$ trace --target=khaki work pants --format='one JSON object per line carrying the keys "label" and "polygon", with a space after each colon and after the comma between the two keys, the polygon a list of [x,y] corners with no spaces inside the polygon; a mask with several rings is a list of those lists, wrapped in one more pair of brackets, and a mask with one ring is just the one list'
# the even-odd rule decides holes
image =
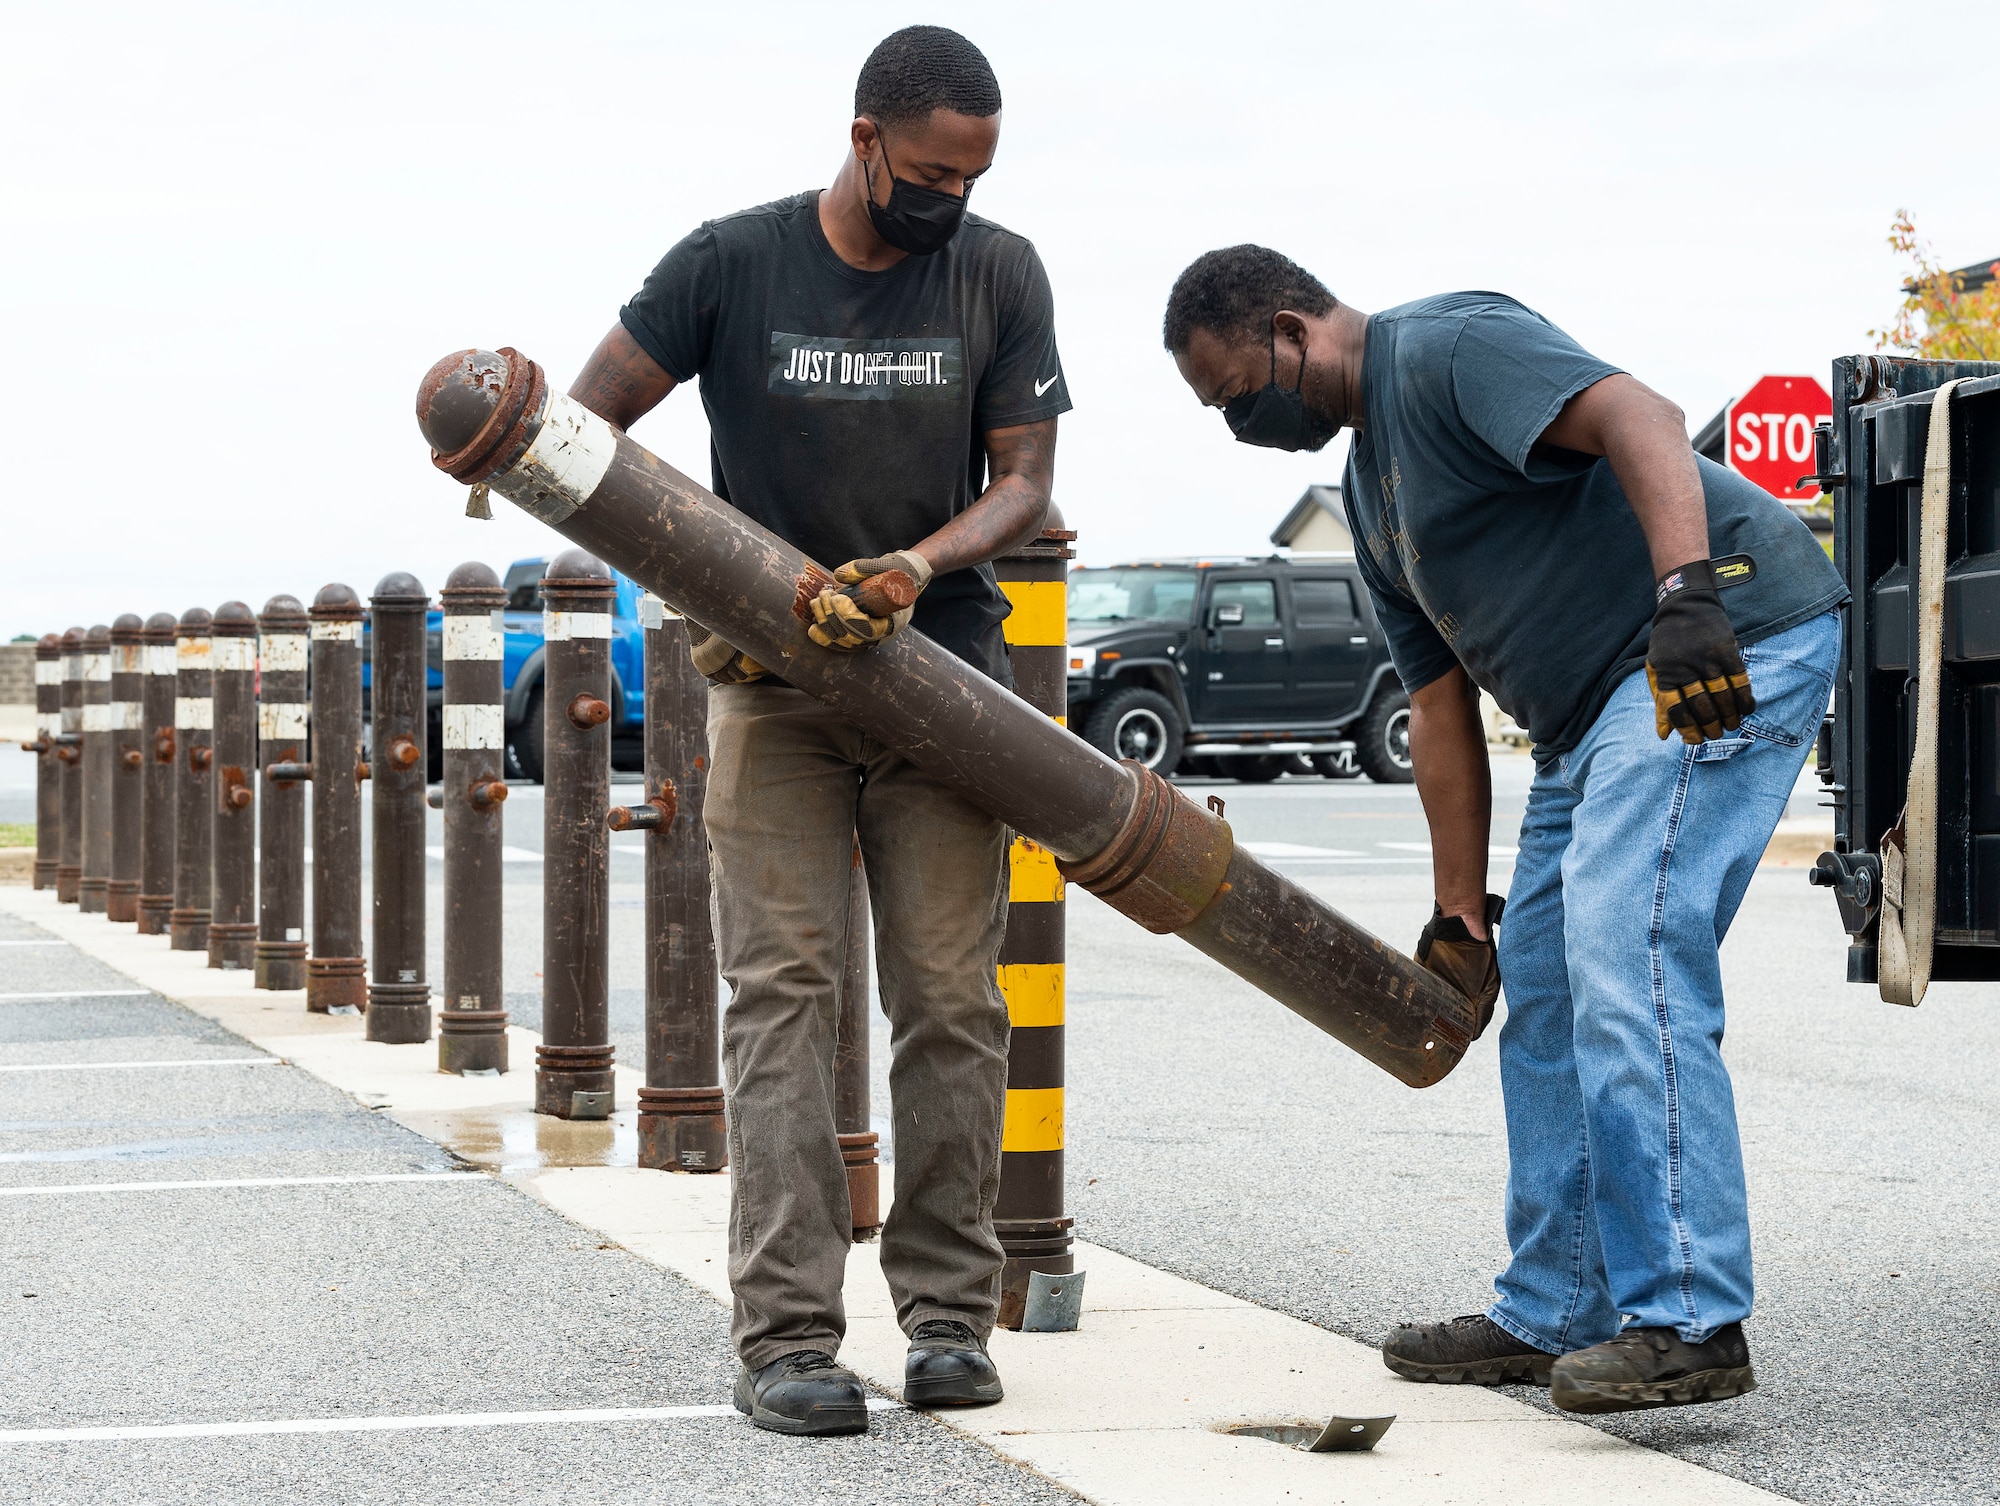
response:
{"label": "khaki work pants", "polygon": [[991,1222],[999,1178],[1009,1024],[994,972],[1007,912],[1007,829],[798,689],[755,684],[714,686],[709,695],[710,772],[704,811],[712,854],[718,960],[731,992],[722,1030],[731,1160],[730,1278],[734,1297],[733,1338],[742,1361],[753,1369],[800,1348],[837,1353],[846,1328],[842,1289],[853,1223],[832,1111],[837,990],[843,959],[853,836],[858,830],[872,905],[878,988],[892,1031],[893,1202],[881,1238],[881,1265],[906,1334],[929,1318],[959,1319],[984,1339],[996,1318],[1003,1254]]}

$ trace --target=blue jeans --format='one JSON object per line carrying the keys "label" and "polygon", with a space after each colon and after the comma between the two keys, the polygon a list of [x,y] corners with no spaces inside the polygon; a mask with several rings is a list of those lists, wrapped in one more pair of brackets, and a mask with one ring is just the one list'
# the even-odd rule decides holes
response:
{"label": "blue jeans", "polygon": [[1750,1314],[1753,1292],[1746,1189],[1730,1080],[1721,1053],[1725,1017],[1717,952],[1781,815],[1827,704],[1841,637],[1840,614],[1832,611],[1743,650],[1759,709],[1737,732],[1695,748],[1656,736],[1654,707],[1643,670],[1625,680],[1575,750],[1541,764],[1531,787],[1499,948],[1508,1011],[1499,1046],[1510,1154],[1506,1220],[1512,1256],[1488,1316],[1519,1339],[1555,1353],[1609,1340],[1624,1325],[1672,1328],[1692,1343]]}

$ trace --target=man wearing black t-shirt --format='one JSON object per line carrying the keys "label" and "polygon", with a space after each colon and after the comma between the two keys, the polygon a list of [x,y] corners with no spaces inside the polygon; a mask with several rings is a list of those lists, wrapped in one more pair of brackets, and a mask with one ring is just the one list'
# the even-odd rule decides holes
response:
{"label": "man wearing black t-shirt", "polygon": [[[846,156],[832,185],[706,223],[670,250],[594,353],[570,396],[626,429],[682,382],[697,379],[711,429],[716,494],[836,572],[813,606],[812,638],[829,652],[863,651],[908,623],[1002,684],[1011,684],[1000,626],[1009,611],[988,561],[1038,535],[1049,505],[1057,416],[1071,407],[1057,357],[1048,280],[1030,242],[965,211],[970,189],[994,158],[1002,97],[983,54],[945,28],[912,26],[885,39],[861,69]],[[699,633],[694,659],[711,680],[706,820],[714,868],[719,964],[732,989],[723,1032],[732,1162],[731,1257],[738,1407],[764,1428],[803,1435],[866,1431],[863,1388],[835,1359],[845,1328],[841,1291],[852,1222],[832,1108],[834,1034],[852,843],[858,831],[870,887],[881,998],[892,1025],[893,1200],[880,1257],[910,1347],[904,1398],[914,1406],[997,1402],[1002,1386],[984,1347],[996,1313],[1003,1253],[994,1232],[1009,1025],[994,973],[1007,902],[1005,828],[713,634]],[[857,586],[898,570],[921,592],[912,610],[873,616]]]}

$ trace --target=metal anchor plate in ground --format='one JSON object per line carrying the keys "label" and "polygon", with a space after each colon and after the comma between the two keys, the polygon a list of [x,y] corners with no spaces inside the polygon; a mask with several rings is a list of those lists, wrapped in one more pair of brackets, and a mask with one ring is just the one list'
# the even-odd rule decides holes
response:
{"label": "metal anchor plate in ground", "polygon": [[1054,1275],[1036,1271],[1030,1273],[1021,1326],[1021,1332],[1039,1333],[1075,1331],[1079,1325],[1085,1278],[1084,1272]]}
{"label": "metal anchor plate in ground", "polygon": [[1252,1421],[1223,1425],[1218,1430],[1231,1436],[1261,1439],[1279,1443],[1303,1452],[1371,1451],[1396,1419],[1391,1415],[1361,1418],[1335,1415],[1324,1425],[1302,1420]]}

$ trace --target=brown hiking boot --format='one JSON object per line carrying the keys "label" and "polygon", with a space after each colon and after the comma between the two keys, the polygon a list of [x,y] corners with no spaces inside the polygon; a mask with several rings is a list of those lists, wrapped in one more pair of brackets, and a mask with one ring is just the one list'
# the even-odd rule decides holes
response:
{"label": "brown hiking boot", "polygon": [[1385,1365],[1400,1376],[1420,1382],[1493,1385],[1511,1381],[1524,1381],[1546,1386],[1556,1356],[1524,1343],[1482,1314],[1457,1317],[1445,1323],[1398,1326],[1381,1348]]}
{"label": "brown hiking boot", "polygon": [[1610,1340],[1556,1359],[1550,1380],[1552,1402],[1561,1409],[1581,1413],[1604,1413],[1712,1402],[1739,1396],[1757,1388],[1741,1324],[1728,1323],[1701,1344],[1689,1344],[1669,1327],[1631,1327]]}

